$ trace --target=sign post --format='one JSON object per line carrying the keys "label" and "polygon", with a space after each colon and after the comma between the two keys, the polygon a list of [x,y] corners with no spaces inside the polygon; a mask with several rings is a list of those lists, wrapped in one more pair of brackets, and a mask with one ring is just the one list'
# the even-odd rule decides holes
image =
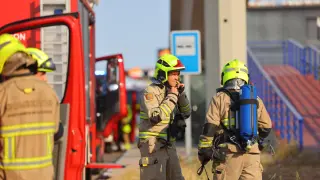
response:
{"label": "sign post", "polygon": [[[194,75],[201,74],[201,55],[200,32],[197,30],[191,30],[189,31],[172,31],[170,34],[170,44],[171,54],[172,54],[179,58],[181,62],[185,65],[186,69],[180,73],[185,76],[184,77],[185,91],[187,96],[191,101],[191,82],[190,75]],[[186,121],[185,141],[186,154],[189,157],[191,153],[192,146],[191,115]],[[190,107],[192,110],[192,102],[190,102]]]}

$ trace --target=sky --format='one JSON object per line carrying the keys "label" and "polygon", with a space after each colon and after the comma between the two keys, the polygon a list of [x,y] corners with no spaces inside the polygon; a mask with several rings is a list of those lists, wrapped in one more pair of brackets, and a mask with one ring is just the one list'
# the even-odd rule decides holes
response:
{"label": "sky", "polygon": [[[154,68],[157,56],[158,49],[163,48],[168,48],[169,44],[170,20],[170,0],[100,0],[99,5],[94,8],[96,13],[96,57],[118,53],[122,53],[124,57],[125,69],[129,69],[135,67],[139,67],[143,69],[150,68]],[[102,70],[100,66],[96,66],[96,70]]]}

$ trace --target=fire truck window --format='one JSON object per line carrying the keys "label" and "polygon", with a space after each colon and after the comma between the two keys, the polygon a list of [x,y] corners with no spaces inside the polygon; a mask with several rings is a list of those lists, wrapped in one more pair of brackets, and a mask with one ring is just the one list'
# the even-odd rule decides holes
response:
{"label": "fire truck window", "polygon": [[[54,62],[56,70],[51,72],[46,72],[46,76],[48,84],[55,90],[61,102],[64,95],[66,84],[68,67],[69,55],[69,30],[67,26],[63,25],[55,25],[57,26],[52,26],[34,29],[15,33],[13,35],[29,48],[37,48],[41,50],[47,54],[49,59],[43,61],[44,56],[35,51],[32,52],[33,56],[42,59],[38,63],[40,62],[44,69],[52,68]],[[50,63],[50,57],[52,61]]]}
{"label": "fire truck window", "polygon": [[118,64],[117,59],[112,59],[108,61],[107,68],[107,74],[109,74],[109,76],[107,76],[108,87],[109,91],[114,91],[118,90],[119,86],[118,88],[119,79]]}
{"label": "fire truck window", "polygon": [[95,68],[96,86],[96,95],[98,96],[105,95],[107,92],[107,73],[106,69],[107,62],[105,61],[99,61],[95,63]]}
{"label": "fire truck window", "polygon": [[47,75],[47,79],[49,84],[53,87],[61,101],[64,95],[66,85],[67,77],[68,66],[69,56],[69,31],[68,27],[63,25],[53,26],[41,28],[41,32],[40,36],[42,40],[40,44],[41,49],[51,58],[56,67],[56,71],[48,72]]}
{"label": "fire truck window", "polygon": [[105,126],[111,118],[114,115],[120,111],[119,98],[119,78],[118,59],[109,59],[97,62],[95,66],[96,68],[95,72],[96,78],[96,99],[97,117],[98,131],[104,130],[98,127],[105,127]]}

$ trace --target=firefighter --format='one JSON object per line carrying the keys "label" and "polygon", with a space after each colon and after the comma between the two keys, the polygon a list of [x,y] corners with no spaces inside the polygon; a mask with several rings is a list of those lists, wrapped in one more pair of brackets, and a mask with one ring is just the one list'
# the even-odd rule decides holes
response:
{"label": "firefighter", "polygon": [[0,37],[0,73],[4,78],[4,82],[0,84],[0,104],[1,134],[3,149],[0,155],[2,159],[2,163],[0,167],[2,170],[1,176],[5,179],[14,179],[27,180],[35,179],[52,180],[54,176],[52,161],[52,155],[54,144],[54,133],[58,131],[59,125],[59,101],[53,89],[46,83],[34,76],[37,71],[37,62],[31,57],[23,44],[11,35],[3,33]]}
{"label": "firefighter", "polygon": [[[206,116],[206,121],[203,127],[203,132],[199,139],[198,152],[199,159],[204,166],[209,160],[213,160],[213,172],[216,179],[221,180],[253,179],[257,180],[262,179],[263,168],[260,162],[260,151],[262,150],[262,146],[263,139],[267,137],[270,132],[272,127],[271,120],[262,100],[258,97],[252,101],[242,102],[247,103],[255,103],[257,106],[257,114],[256,118],[258,139],[251,145],[245,145],[241,140],[239,130],[235,121],[238,116],[235,112],[237,106],[233,106],[236,101],[235,97],[239,97],[240,88],[244,85],[250,83],[249,78],[248,69],[245,64],[240,61],[235,59],[227,63],[224,67],[221,76],[221,84],[223,87],[218,89],[216,94],[211,101]],[[241,127],[241,118],[239,122]]]}
{"label": "firefighter", "polygon": [[141,158],[139,161],[140,169],[140,178],[143,180],[151,179],[168,180],[183,180],[184,178],[182,174],[175,146],[175,137],[170,135],[176,133],[177,128],[172,128],[171,124],[174,124],[174,118],[177,113],[181,114],[184,119],[188,118],[191,114],[189,101],[184,91],[184,84],[179,82],[180,71],[185,68],[178,58],[169,54],[160,57],[156,64],[155,73],[151,84],[145,89],[141,99],[140,110],[139,139],[138,146],[140,150]]}
{"label": "firefighter", "polygon": [[47,82],[47,78],[46,73],[48,72],[52,72],[56,70],[56,67],[51,57],[50,59],[49,56],[44,52],[39,49],[35,48],[27,48],[28,53],[36,60],[38,64],[38,68],[36,76],[40,78],[42,80]]}
{"label": "firefighter", "polygon": [[[32,56],[33,59],[37,61],[38,67],[36,75],[38,78],[46,82],[48,81],[47,78],[47,72],[52,72],[56,70],[56,68],[55,64],[52,59],[53,58],[49,58],[49,56],[44,52],[39,49],[35,48],[29,48],[31,47],[27,48],[28,53]],[[59,125],[59,129],[57,133],[55,133],[54,138],[54,140],[55,142],[59,140],[63,135],[64,131],[63,125],[60,121]]]}
{"label": "firefighter", "polygon": [[127,108],[128,112],[127,116],[121,120],[121,132],[124,144],[125,151],[126,150],[127,150],[131,149],[130,138],[129,136],[132,130],[131,125],[132,115],[133,117],[131,105],[127,104]]}

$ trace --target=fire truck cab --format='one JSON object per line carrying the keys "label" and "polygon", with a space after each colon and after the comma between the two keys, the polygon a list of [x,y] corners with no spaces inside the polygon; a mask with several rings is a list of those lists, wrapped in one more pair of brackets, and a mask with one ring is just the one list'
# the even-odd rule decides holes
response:
{"label": "fire truck cab", "polygon": [[[54,153],[54,160],[56,179],[60,180],[76,179],[74,180],[90,179],[90,169],[103,168],[121,168],[121,166],[110,164],[98,164],[96,160],[97,139],[96,122],[96,102],[95,95],[96,91],[95,80],[95,64],[96,60],[95,55],[95,15],[90,4],[85,0],[13,0],[2,2],[2,6],[9,10],[3,12],[0,22],[0,34],[7,33],[12,34],[23,42],[26,46],[39,48],[46,52],[53,60],[57,68],[55,72],[48,73],[48,82],[55,90],[61,102],[61,120],[64,126],[64,135],[62,139],[55,144]],[[120,79],[118,82],[119,87],[118,91],[125,91],[125,81]],[[114,66],[123,70],[123,68],[116,64]]]}

